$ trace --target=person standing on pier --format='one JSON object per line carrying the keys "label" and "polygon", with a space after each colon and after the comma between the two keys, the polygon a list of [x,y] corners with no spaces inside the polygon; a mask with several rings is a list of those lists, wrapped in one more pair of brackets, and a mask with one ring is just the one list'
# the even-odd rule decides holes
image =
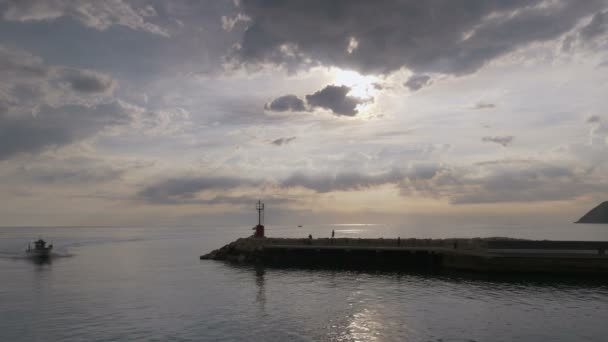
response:
{"label": "person standing on pier", "polygon": [[335,230],[332,230],[332,234],[331,237],[334,238],[335,236]]}

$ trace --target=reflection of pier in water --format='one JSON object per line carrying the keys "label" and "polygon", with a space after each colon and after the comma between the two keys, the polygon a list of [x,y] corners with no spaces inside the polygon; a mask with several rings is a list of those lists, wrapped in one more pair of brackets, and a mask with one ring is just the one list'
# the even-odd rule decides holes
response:
{"label": "reflection of pier in water", "polygon": [[257,290],[256,297],[256,301],[260,310],[262,314],[266,315],[265,305],[266,303],[265,279],[265,272],[266,272],[264,267],[260,265],[256,265],[254,268],[255,272],[255,282]]}

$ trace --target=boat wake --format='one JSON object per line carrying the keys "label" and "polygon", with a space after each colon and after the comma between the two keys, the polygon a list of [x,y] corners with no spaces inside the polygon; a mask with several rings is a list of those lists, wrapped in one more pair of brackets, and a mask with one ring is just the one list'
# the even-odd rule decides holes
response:
{"label": "boat wake", "polygon": [[[4,251],[0,251],[0,259],[25,260],[35,258],[35,256],[33,256],[24,251],[22,252]],[[75,255],[66,251],[54,251],[50,253],[48,257],[53,259],[60,258],[67,258]]]}

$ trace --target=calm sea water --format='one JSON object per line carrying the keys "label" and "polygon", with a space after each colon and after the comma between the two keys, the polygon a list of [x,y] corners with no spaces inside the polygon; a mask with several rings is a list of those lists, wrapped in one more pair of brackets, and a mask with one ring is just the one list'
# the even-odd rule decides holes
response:
{"label": "calm sea water", "polygon": [[[69,227],[45,228],[22,227],[18,228],[0,228],[0,341],[459,341],[608,341],[608,281],[589,279],[489,277],[469,274],[434,276],[416,274],[257,268],[252,266],[234,266],[219,262],[198,260],[199,255],[252,232],[249,227],[168,227],[164,228],[118,227],[83,228]],[[505,236],[539,239],[608,240],[608,225],[518,226],[445,226],[328,225],[301,227],[268,227],[267,234],[277,236],[328,236],[333,228],[338,236],[363,237],[450,237]],[[22,253],[28,242],[40,236],[55,244],[57,256],[48,264],[34,263],[24,258]]]}

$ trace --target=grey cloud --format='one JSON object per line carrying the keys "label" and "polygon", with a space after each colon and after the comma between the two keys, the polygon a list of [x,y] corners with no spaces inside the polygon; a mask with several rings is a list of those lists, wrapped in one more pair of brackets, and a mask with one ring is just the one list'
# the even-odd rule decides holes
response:
{"label": "grey cloud", "polygon": [[22,50],[10,49],[4,46],[0,45],[0,73],[5,77],[13,77],[17,76],[22,78],[37,77],[35,78],[45,77],[48,73],[49,69],[44,63],[43,59]]}
{"label": "grey cloud", "polygon": [[3,14],[4,20],[21,21],[30,21],[53,20],[64,16],[68,16],[78,21],[87,27],[103,31],[113,25],[121,25],[131,29],[144,31],[164,36],[168,36],[167,30],[147,21],[147,18],[156,17],[156,10],[150,5],[143,4],[134,8],[135,2],[128,3],[122,0],[106,1],[85,0],[81,1],[61,0],[9,0],[5,2],[6,8]]}
{"label": "grey cloud", "polygon": [[[250,206],[258,201],[261,197],[247,196],[216,196],[209,199],[197,199],[186,203],[191,204],[204,204],[206,205],[223,204]],[[283,197],[275,196],[268,196],[266,195],[261,198],[265,204],[274,206],[282,206],[289,203],[295,201],[292,199]]]}
{"label": "grey cloud", "polygon": [[309,105],[313,107],[319,107],[330,110],[337,115],[354,116],[358,113],[356,109],[357,105],[363,102],[362,100],[351,96],[346,96],[351,89],[346,86],[339,86],[329,85],[324,88],[310,95],[306,95],[306,100]]}
{"label": "grey cloud", "polygon": [[404,84],[404,86],[408,87],[411,91],[416,91],[430,84],[431,77],[427,75],[412,75]]}
{"label": "grey cloud", "polygon": [[314,93],[305,96],[306,102],[294,95],[288,95],[282,96],[265,105],[265,109],[278,112],[289,111],[308,111],[307,105],[313,108],[318,107],[330,110],[336,115],[354,116],[359,112],[355,109],[357,105],[364,102],[363,100],[352,96],[347,96],[351,89],[343,85],[341,86],[329,85]]}
{"label": "grey cloud", "polygon": [[596,146],[604,147],[608,142],[608,125],[604,122],[603,122],[599,116],[591,116],[585,121],[591,124],[590,135],[590,144]]}
{"label": "grey cloud", "polygon": [[[336,191],[356,191],[386,185],[396,185],[403,196],[417,196],[439,198],[444,198],[455,204],[550,201],[571,199],[586,194],[608,191],[608,184],[598,179],[590,179],[584,169],[564,164],[553,164],[537,160],[517,159],[507,159],[482,162],[466,166],[451,166],[429,161],[411,162],[407,168],[375,173],[346,172],[332,173],[327,172],[313,173],[297,172],[277,183],[277,189],[303,188],[319,193],[328,193]],[[162,204],[248,204],[256,199],[249,196],[216,195],[210,198],[198,197],[199,193],[209,190],[213,191],[218,190],[228,191],[241,187],[259,187],[267,183],[257,180],[228,177],[189,177],[166,180],[146,188],[138,193],[137,198],[149,203]]]}
{"label": "grey cloud", "polygon": [[20,153],[35,153],[50,147],[66,145],[94,135],[107,128],[129,124],[132,120],[132,111],[121,102],[114,102],[95,106],[69,105],[58,107],[42,106],[36,116],[8,116],[0,117],[0,160],[9,158]]}
{"label": "grey cloud", "polygon": [[280,145],[288,144],[294,140],[296,139],[295,135],[294,137],[289,137],[279,138],[272,141],[271,143],[277,146],[282,146]]}
{"label": "grey cloud", "polygon": [[73,70],[67,70],[64,78],[70,85],[74,91],[85,93],[101,93],[109,91],[113,89],[115,85],[115,81],[107,75],[87,70],[71,69]]}
{"label": "grey cloud", "polygon": [[492,103],[479,102],[472,108],[475,109],[479,110],[484,109],[492,109],[496,107],[496,105]]}
{"label": "grey cloud", "polygon": [[179,204],[197,202],[201,200],[196,197],[198,193],[207,190],[228,190],[240,187],[257,185],[259,182],[252,180],[234,177],[210,177],[203,176],[199,177],[188,177],[167,179],[151,185],[138,192],[136,197],[147,202],[159,204]]}
{"label": "grey cloud", "polygon": [[149,167],[154,163],[134,160],[127,161],[119,160],[114,161],[98,158],[79,156],[72,156],[67,158],[47,157],[40,157],[32,159],[18,167],[16,178],[21,178],[26,180],[43,184],[74,184],[93,185],[118,180],[126,173],[133,170]]}
{"label": "grey cloud", "polygon": [[269,104],[265,104],[265,109],[270,110],[277,112],[292,111],[305,111],[306,109],[305,105],[303,100],[294,95],[286,95],[275,99]]}
{"label": "grey cloud", "polygon": [[[327,1],[321,0],[302,2],[294,0],[278,2],[270,2],[262,0],[244,0],[240,2],[242,13],[251,19],[238,46],[231,56],[237,62],[247,64],[271,63],[288,66],[295,63],[307,66],[318,64],[331,65],[357,70],[363,73],[388,73],[405,67],[418,73],[433,72],[461,75],[474,72],[491,60],[531,43],[553,40],[574,28],[580,20],[605,8],[606,4],[604,0],[576,1],[556,1],[548,2],[540,0],[493,1],[407,1],[389,0],[378,2]],[[349,51],[349,44],[355,39],[358,43],[356,49]]]}
{"label": "grey cloud", "polygon": [[421,182],[426,182],[437,176],[445,167],[439,163],[419,161],[417,162],[411,162],[405,169],[394,168],[389,171],[368,174],[359,172],[319,173],[314,173],[296,172],[279,183],[279,186],[283,188],[293,188],[298,187],[308,189],[320,193],[325,193],[335,191],[349,191],[358,190],[390,184],[401,184],[405,182],[415,183],[422,187]]}
{"label": "grey cloud", "polygon": [[582,28],[579,33],[581,37],[585,40],[589,40],[594,38],[607,32],[608,32],[608,10],[603,12],[599,12],[593,15],[592,19],[589,24]]}
{"label": "grey cloud", "polygon": [[415,194],[448,199],[452,204],[547,201],[572,199],[585,194],[607,191],[608,185],[596,179],[589,179],[585,172],[573,166],[565,165],[555,165],[535,160],[501,160],[479,163],[474,165],[462,167],[443,167],[431,177],[421,178],[414,182],[407,180],[400,183],[401,192],[404,196]]}
{"label": "grey cloud", "polygon": [[320,193],[326,193],[334,191],[351,191],[389,184],[398,186],[403,196],[417,196],[437,198],[444,198],[455,204],[550,201],[571,199],[586,194],[608,191],[608,184],[600,179],[590,179],[585,170],[573,165],[563,164],[553,164],[541,161],[524,159],[514,160],[507,159],[488,161],[466,166],[451,166],[429,161],[412,162],[407,168],[377,174],[347,173],[330,174],[326,173],[308,174],[297,172],[280,183],[280,187],[287,188],[300,187]]}
{"label": "grey cloud", "polygon": [[284,180],[280,184],[281,187],[288,188],[300,187],[312,190],[321,193],[336,191],[344,191],[357,190],[385,184],[394,183],[398,182],[403,178],[403,174],[398,170],[394,170],[389,172],[370,175],[354,172],[349,172],[334,174],[325,174],[321,173],[315,174],[308,174],[301,172],[297,172]]}
{"label": "grey cloud", "polygon": [[19,112],[35,112],[38,107],[46,105],[57,106],[72,102],[81,103],[85,100],[90,103],[94,101],[99,102],[108,100],[91,96],[110,95],[117,83],[109,75],[91,70],[64,67],[46,64],[41,58],[19,49],[10,49],[0,45],[0,77],[3,81],[0,85],[0,106],[6,107],[6,111]]}
{"label": "grey cloud", "polygon": [[506,147],[512,143],[514,139],[514,136],[486,136],[481,139],[481,141],[486,142],[490,142],[499,144],[503,146],[504,147]]}

